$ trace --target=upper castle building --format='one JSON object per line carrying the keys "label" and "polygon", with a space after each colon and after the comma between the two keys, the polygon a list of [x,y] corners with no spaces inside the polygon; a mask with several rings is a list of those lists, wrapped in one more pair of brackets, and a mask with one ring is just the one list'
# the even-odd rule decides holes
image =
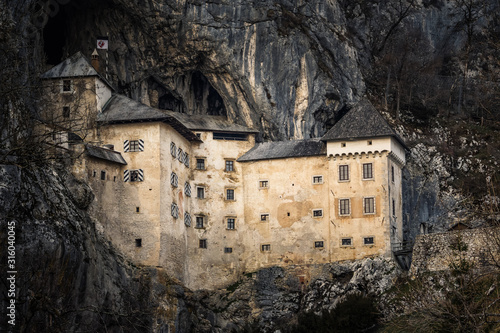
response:
{"label": "upper castle building", "polygon": [[91,208],[97,226],[119,250],[136,263],[162,267],[192,289],[223,287],[235,281],[240,275],[267,266],[304,265],[365,258],[371,256],[392,256],[391,244],[403,241],[402,206],[402,169],[405,164],[405,144],[368,101],[358,103],[320,139],[255,143],[256,130],[232,123],[220,116],[190,115],[152,108],[113,92],[112,87],[102,78],[80,52],[44,74],[50,104],[44,114],[59,114],[68,126],[59,126],[61,133],[72,132],[73,117],[79,117],[83,110],[71,105],[71,99],[85,100],[84,109],[94,108],[90,114],[87,138],[80,135],[86,152],[72,164],[74,173],[89,183],[96,196]]}

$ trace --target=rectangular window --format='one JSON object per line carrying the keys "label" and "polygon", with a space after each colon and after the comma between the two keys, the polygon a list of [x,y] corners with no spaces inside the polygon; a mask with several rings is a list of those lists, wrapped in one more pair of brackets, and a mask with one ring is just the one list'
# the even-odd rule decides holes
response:
{"label": "rectangular window", "polygon": [[322,184],[323,182],[323,176],[313,176],[312,180],[313,184]]}
{"label": "rectangular window", "polygon": [[64,106],[63,109],[63,117],[65,118],[69,118],[70,116],[70,107],[68,106]]}
{"label": "rectangular window", "polygon": [[192,220],[191,215],[187,212],[185,212],[184,215],[184,222],[187,227],[190,227],[191,225]]}
{"label": "rectangular window", "polygon": [[349,165],[340,165],[339,168],[339,181],[348,181],[349,179]]}
{"label": "rectangular window", "polygon": [[396,200],[392,199],[392,215],[395,216],[396,216],[396,212],[395,201]]}
{"label": "rectangular window", "polygon": [[234,189],[226,189],[226,200],[235,200]]}
{"label": "rectangular window", "polygon": [[171,185],[175,187],[178,187],[178,177],[176,173],[174,172],[171,173],[170,181]]}
{"label": "rectangular window", "polygon": [[140,213],[140,207],[136,207],[136,213]]}
{"label": "rectangular window", "polygon": [[317,248],[323,248],[324,246],[324,242],[322,241],[315,241],[314,245],[316,249]]}
{"label": "rectangular window", "polygon": [[65,92],[71,92],[72,90],[72,84],[71,80],[63,80],[62,91]]}
{"label": "rectangular window", "polygon": [[339,199],[339,215],[350,215],[350,199]]}
{"label": "rectangular window", "polygon": [[124,170],[124,182],[142,182],[144,179],[144,173],[142,169],[137,169],[139,170]]}
{"label": "rectangular window", "polygon": [[190,186],[189,182],[185,182],[184,189],[185,194],[187,197],[191,197],[191,184]]}
{"label": "rectangular window", "polygon": [[372,163],[367,163],[363,164],[363,179],[373,179],[373,167]]}
{"label": "rectangular window", "polygon": [[341,246],[352,246],[352,238],[342,238],[341,241]]}
{"label": "rectangular window", "polygon": [[199,242],[199,248],[203,248],[206,249],[207,247],[207,240],[205,239],[200,239]]}
{"label": "rectangular window", "polygon": [[189,154],[185,153],[184,160],[184,165],[188,168],[190,167]]}
{"label": "rectangular window", "polygon": [[182,163],[184,163],[183,157],[184,157],[183,151],[179,146],[177,156],[178,160]]}
{"label": "rectangular window", "polygon": [[368,140],[367,143],[367,145],[372,145],[372,140]]}
{"label": "rectangular window", "polygon": [[135,152],[140,151],[139,145],[139,141],[137,140],[130,140],[129,145],[130,145],[129,147],[129,151],[131,152]]}
{"label": "rectangular window", "polygon": [[364,199],[363,197],[364,214],[374,214],[375,212],[375,198],[373,197],[365,197]]}
{"label": "rectangular window", "polygon": [[214,132],[213,135],[213,139],[216,140],[227,140],[246,141],[247,139],[247,134],[243,133],[225,132]]}
{"label": "rectangular window", "polygon": [[177,150],[176,146],[174,142],[171,142],[170,146],[170,150],[171,154],[174,159],[176,158],[176,154]]}
{"label": "rectangular window", "polygon": [[259,183],[259,188],[263,189],[267,189],[269,186],[269,181],[267,180],[260,180]]}
{"label": "rectangular window", "polygon": [[271,250],[271,245],[269,244],[265,244],[261,245],[261,251],[266,252],[267,252]]}
{"label": "rectangular window", "polygon": [[171,206],[171,215],[175,218],[177,219],[179,215],[179,209],[177,205],[175,204],[177,203],[172,203]]}
{"label": "rectangular window", "polygon": [[135,246],[138,247],[142,247],[142,239],[138,238],[140,239],[135,239]]}
{"label": "rectangular window", "polygon": [[395,180],[395,173],[394,166],[391,166],[391,179],[393,183]]}
{"label": "rectangular window", "polygon": [[106,171],[101,171],[101,180],[106,180]]}
{"label": "rectangular window", "polygon": [[232,160],[226,160],[225,163],[225,170],[226,172],[230,172],[234,171],[234,161]]}
{"label": "rectangular window", "polygon": [[235,218],[227,218],[227,229],[234,230],[235,228]]}
{"label": "rectangular window", "polygon": [[265,222],[269,221],[269,214],[265,213],[267,214],[261,214],[260,217],[261,221]]}
{"label": "rectangular window", "polygon": [[144,141],[141,139],[137,140],[125,140],[124,143],[124,152],[137,152],[144,151]]}
{"label": "rectangular window", "polygon": [[204,228],[204,216],[196,216],[196,228]]}
{"label": "rectangular window", "polygon": [[230,247],[225,247],[224,249],[224,253],[232,253],[233,251],[234,250]]}
{"label": "rectangular window", "polygon": [[323,210],[321,209],[316,209],[314,210],[313,211],[313,217],[322,217],[323,215]]}
{"label": "rectangular window", "polygon": [[203,158],[197,158],[196,161],[196,169],[199,170],[205,170],[205,159]]}
{"label": "rectangular window", "polygon": [[364,245],[373,245],[374,243],[374,237],[364,237]]}
{"label": "rectangular window", "polygon": [[204,199],[205,197],[205,188],[203,187],[197,187],[197,198],[200,199]]}

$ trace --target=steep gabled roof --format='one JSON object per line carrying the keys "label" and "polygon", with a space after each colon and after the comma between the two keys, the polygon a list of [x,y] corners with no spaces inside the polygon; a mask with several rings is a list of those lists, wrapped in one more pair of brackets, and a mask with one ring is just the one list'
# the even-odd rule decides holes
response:
{"label": "steep gabled roof", "polygon": [[104,148],[91,145],[86,145],[85,147],[88,155],[96,158],[106,160],[115,163],[124,165],[128,164],[126,162],[120,153],[116,151]]}
{"label": "steep gabled roof", "polygon": [[300,140],[280,141],[260,143],[256,145],[237,160],[240,162],[270,159],[277,159],[297,157],[315,156],[322,155],[326,155],[325,144],[319,139],[309,139],[307,140]]}
{"label": "steep gabled roof", "polygon": [[407,150],[407,147],[402,140],[377,110],[373,106],[368,100],[363,100],[356,104],[322,137],[322,141],[350,140],[363,139],[389,136],[396,138],[403,147]]}
{"label": "steep gabled roof", "polygon": [[41,76],[42,79],[68,78],[77,77],[82,77],[97,76],[104,82],[112,89],[114,90],[110,83],[99,74],[91,64],[87,58],[79,51],[70,57],[66,59],[43,74]]}

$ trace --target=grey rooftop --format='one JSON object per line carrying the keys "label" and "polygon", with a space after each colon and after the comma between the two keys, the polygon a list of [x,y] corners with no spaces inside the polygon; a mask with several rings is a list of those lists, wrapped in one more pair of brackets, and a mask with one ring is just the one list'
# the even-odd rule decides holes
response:
{"label": "grey rooftop", "polygon": [[124,165],[128,164],[126,162],[120,153],[116,151],[104,148],[91,145],[86,145],[86,151],[88,155],[97,158],[109,161],[115,163]]}
{"label": "grey rooftop", "polygon": [[407,147],[403,141],[382,116],[373,106],[368,100],[362,100],[353,106],[322,138],[323,141],[350,140],[383,137],[387,137],[387,136],[396,138],[403,147],[407,150]]}
{"label": "grey rooftop", "polygon": [[296,157],[300,157],[324,155],[326,156],[326,151],[325,144],[319,139],[310,139],[306,140],[300,140],[280,141],[260,143],[256,145],[237,160],[242,162],[271,159],[278,159]]}

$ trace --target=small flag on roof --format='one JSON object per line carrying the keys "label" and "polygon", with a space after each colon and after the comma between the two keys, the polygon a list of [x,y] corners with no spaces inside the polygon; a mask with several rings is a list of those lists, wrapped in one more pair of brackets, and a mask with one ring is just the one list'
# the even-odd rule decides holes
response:
{"label": "small flag on roof", "polygon": [[107,50],[108,48],[108,37],[106,36],[100,36],[102,37],[97,37],[97,49],[103,49]]}

